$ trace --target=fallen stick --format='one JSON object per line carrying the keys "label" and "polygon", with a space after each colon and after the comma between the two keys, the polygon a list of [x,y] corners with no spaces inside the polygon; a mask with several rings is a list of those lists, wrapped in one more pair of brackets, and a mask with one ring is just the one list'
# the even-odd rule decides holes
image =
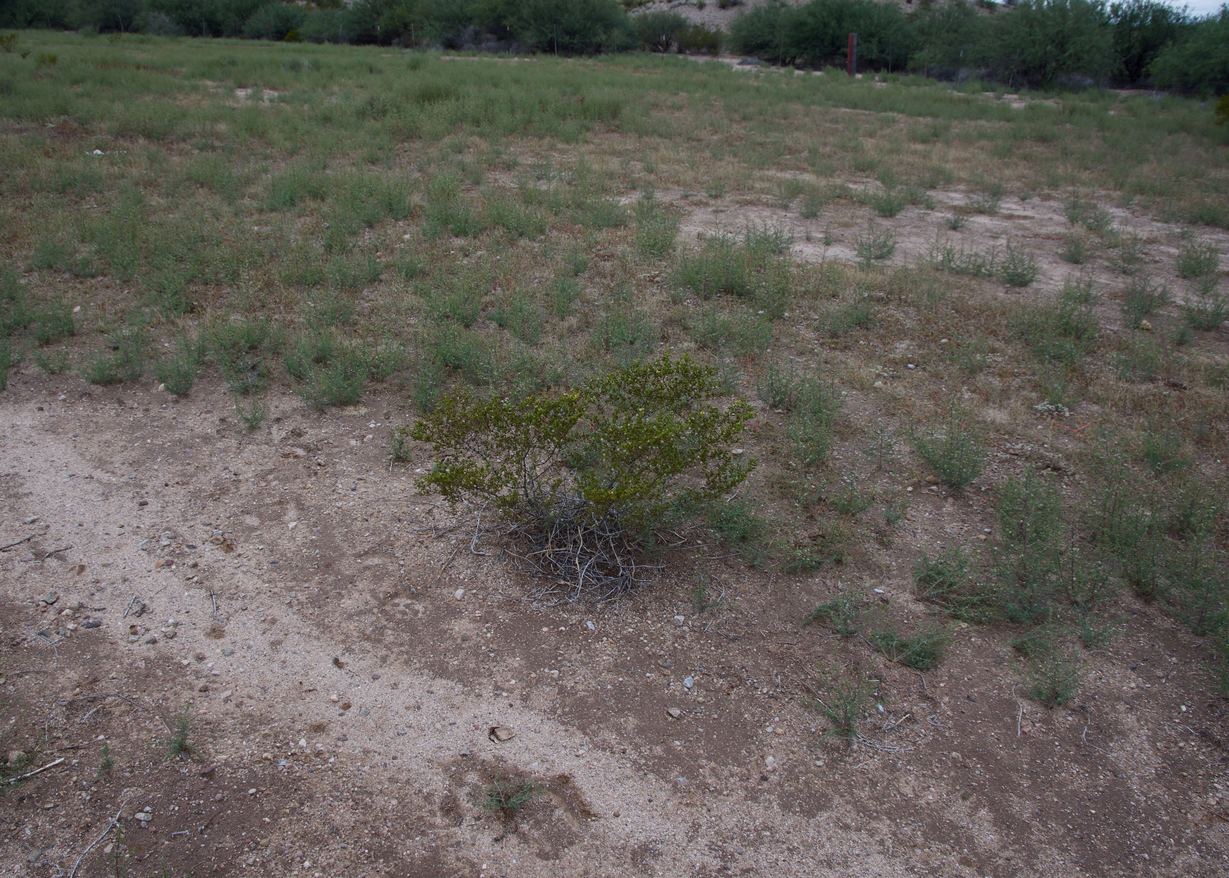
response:
{"label": "fallen stick", "polygon": [[122,808],[114,816],[100,835],[79,855],[70,872],[67,878],[75,878],[84,859],[118,824],[122,812]]}
{"label": "fallen stick", "polygon": [[31,534],[23,538],[0,547],[0,552],[5,552],[28,541],[41,534]]}
{"label": "fallen stick", "polygon": [[48,764],[37,769],[6,781],[7,784],[14,785],[24,780],[39,774],[45,771],[57,766],[65,761],[65,758],[61,757]]}

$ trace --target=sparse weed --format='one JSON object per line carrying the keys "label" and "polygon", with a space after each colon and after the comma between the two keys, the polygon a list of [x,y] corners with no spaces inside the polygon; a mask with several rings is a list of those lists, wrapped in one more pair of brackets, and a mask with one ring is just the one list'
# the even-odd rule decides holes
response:
{"label": "sparse weed", "polygon": [[1126,288],[1121,306],[1125,321],[1130,328],[1138,327],[1143,319],[1153,314],[1169,301],[1169,289],[1163,284],[1154,282],[1145,276],[1137,275],[1131,279]]}
{"label": "sparse weed", "polygon": [[182,337],[177,343],[174,352],[155,365],[155,376],[168,392],[176,396],[183,396],[187,394],[194,383],[199,365],[199,346],[193,341]]}
{"label": "sparse weed", "polygon": [[904,636],[893,630],[887,629],[874,632],[867,638],[874,647],[892,661],[920,671],[927,671],[937,667],[942,660],[944,652],[950,640],[950,636],[943,628],[929,628],[911,636]]}
{"label": "sparse weed", "polygon": [[841,680],[830,683],[822,694],[815,698],[808,704],[828,720],[830,727],[824,735],[844,739],[851,747],[860,734],[860,726],[869,704],[873,691],[872,683],[865,678],[860,677]]}
{"label": "sparse weed", "polygon": [[828,386],[816,378],[805,378],[799,381],[796,393],[796,402],[787,429],[787,434],[800,461],[807,466],[817,465],[824,460],[830,447],[837,413],[839,409],[839,399]]}
{"label": "sparse weed", "polygon": [[1204,331],[1214,331],[1229,319],[1229,296],[1220,291],[1214,277],[1206,276],[1197,283],[1194,293],[1183,304],[1183,311],[1187,324],[1194,329]]}
{"label": "sparse weed", "polygon": [[871,224],[868,228],[857,235],[854,242],[854,251],[859,260],[865,264],[888,260],[896,250],[896,234],[889,228],[882,228]]}
{"label": "sparse weed", "polygon": [[1003,282],[1009,286],[1019,288],[1031,285],[1037,277],[1038,267],[1035,257],[1009,242],[1005,249],[1002,260],[999,265],[999,275]]}
{"label": "sparse weed", "polygon": [[784,366],[774,360],[762,365],[756,384],[757,394],[766,405],[774,409],[788,410],[793,407],[798,390],[799,377],[792,367]]}
{"label": "sparse weed", "polygon": [[1187,279],[1198,279],[1206,277],[1215,277],[1219,269],[1219,254],[1214,244],[1196,239],[1188,236],[1182,241],[1177,259],[1177,271],[1180,278]]}
{"label": "sparse weed", "polygon": [[841,638],[848,638],[855,636],[859,631],[862,614],[862,602],[853,592],[841,591],[837,596],[816,606],[803,622],[804,625],[822,624],[828,627]]}
{"label": "sparse weed", "polygon": [[194,753],[189,741],[190,719],[187,707],[176,716],[166,748],[168,756],[172,758],[190,757]]}
{"label": "sparse weed", "polygon": [[497,775],[485,788],[481,801],[482,807],[486,810],[509,820],[515,818],[541,791],[538,786],[522,779],[512,779]]}

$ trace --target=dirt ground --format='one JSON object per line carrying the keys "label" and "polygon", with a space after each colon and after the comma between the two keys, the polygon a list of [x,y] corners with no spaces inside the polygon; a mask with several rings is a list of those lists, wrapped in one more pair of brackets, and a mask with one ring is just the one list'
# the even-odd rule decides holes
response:
{"label": "dirt ground", "polygon": [[[91,388],[75,376],[48,377],[23,367],[0,402],[0,743],[13,764],[22,750],[31,770],[64,760],[6,790],[0,800],[0,873],[17,876],[170,875],[441,876],[445,875],[1220,876],[1229,868],[1229,721],[1195,641],[1153,608],[1130,602],[1122,635],[1093,657],[1075,706],[1049,711],[1020,697],[1017,667],[1005,638],[990,630],[962,627],[943,666],[924,677],[798,622],[816,602],[846,584],[905,618],[922,611],[910,595],[910,556],[884,551],[875,580],[844,581],[841,567],[790,579],[755,571],[699,541],[677,549],[677,574],[617,605],[544,607],[531,601],[536,585],[498,555],[499,541],[470,509],[453,512],[415,493],[416,466],[388,467],[387,430],[410,415],[391,395],[343,412],[313,415],[293,396],[273,397],[265,426],[246,435],[221,388],[201,386],[179,403],[147,382],[139,392]],[[854,748],[824,736],[825,722],[804,703],[830,663],[865,662],[879,686],[875,715]],[[977,528],[937,486],[913,491],[903,526],[914,546]],[[504,819],[481,807],[485,789],[494,778],[529,779],[540,792],[515,818]],[[697,613],[690,594],[700,580],[721,605]],[[186,715],[188,755],[170,756],[167,743]]]}

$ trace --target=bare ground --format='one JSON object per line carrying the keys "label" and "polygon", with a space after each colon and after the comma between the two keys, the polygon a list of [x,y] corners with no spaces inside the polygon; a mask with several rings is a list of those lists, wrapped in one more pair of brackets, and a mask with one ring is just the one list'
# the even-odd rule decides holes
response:
{"label": "bare ground", "polygon": [[[409,416],[391,396],[342,413],[312,415],[293,397],[273,398],[265,428],[245,435],[220,388],[201,387],[182,403],[154,390],[89,390],[78,378],[48,378],[23,367],[0,403],[0,545],[33,536],[0,554],[0,745],[29,754],[31,767],[67,760],[6,790],[0,801],[0,872],[18,876],[64,875],[118,814],[118,826],[84,857],[77,875],[592,875],[1066,875],[1223,875],[1229,866],[1229,724],[1197,642],[1152,608],[1128,601],[1123,634],[1089,660],[1088,681],[1073,708],[1048,711],[1020,697],[1017,665],[1005,638],[990,629],[962,628],[943,667],[923,677],[798,622],[842,582],[906,620],[922,613],[910,594],[911,554],[884,549],[875,579],[847,581],[843,568],[786,580],[749,569],[699,541],[678,549],[679,574],[617,605],[541,607],[529,599],[536,586],[498,556],[499,541],[466,510],[454,513],[414,494],[414,467],[388,468],[386,430]],[[853,749],[823,735],[826,723],[804,705],[827,665],[861,662],[879,683],[877,714]],[[977,533],[989,502],[975,497],[961,514],[938,486],[918,485],[901,526],[913,547]],[[480,807],[486,785],[497,776],[529,779],[541,790],[516,819],[502,819]],[[190,758],[168,756],[166,743],[186,707]],[[724,603],[700,614],[689,598],[699,576]]]}

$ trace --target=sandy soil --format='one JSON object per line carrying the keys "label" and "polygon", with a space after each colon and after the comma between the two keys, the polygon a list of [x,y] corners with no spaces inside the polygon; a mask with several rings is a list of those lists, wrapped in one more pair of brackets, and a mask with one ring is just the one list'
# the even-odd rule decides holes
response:
{"label": "sandy soil", "polygon": [[[1124,634],[1090,660],[1087,683],[1073,708],[1049,711],[1019,697],[1017,663],[1001,633],[962,627],[942,668],[924,677],[798,621],[840,584],[857,589],[901,620],[921,617],[909,578],[915,549],[882,549],[873,578],[851,580],[841,568],[787,580],[751,570],[700,541],[678,549],[672,575],[620,605],[543,607],[530,600],[536,586],[498,556],[498,536],[414,493],[415,467],[387,466],[387,429],[409,415],[392,396],[343,412],[314,416],[294,397],[273,398],[265,426],[251,436],[240,430],[224,392],[206,384],[180,403],[153,388],[100,390],[68,376],[49,378],[23,366],[0,401],[0,546],[28,538],[0,553],[0,751],[24,750],[32,768],[65,759],[0,797],[0,874],[19,876],[73,875],[101,875],[586,875],[996,876],[1223,875],[1229,867],[1229,724],[1196,641],[1150,607],[1128,602]],[[804,705],[825,668],[860,663],[878,682],[877,708],[854,749],[823,736],[825,722]],[[991,513],[988,499],[975,497],[961,515],[938,487],[918,485],[902,527],[911,548],[976,535]],[[494,777],[531,779],[541,792],[514,820],[501,819],[480,806]],[[168,756],[167,741],[186,707],[190,758]],[[698,614],[689,595],[701,576],[723,605]]]}

